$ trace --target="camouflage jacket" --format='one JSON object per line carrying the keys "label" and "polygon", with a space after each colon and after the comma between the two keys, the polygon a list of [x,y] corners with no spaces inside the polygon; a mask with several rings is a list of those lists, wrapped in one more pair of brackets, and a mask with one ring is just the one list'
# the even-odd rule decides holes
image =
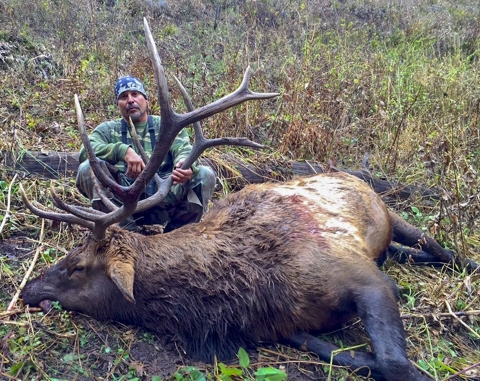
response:
{"label": "camouflage jacket", "polygon": [[[98,158],[113,164],[123,173],[125,173],[125,167],[124,158],[128,147],[131,147],[139,154],[138,150],[135,146],[131,137],[130,127],[128,125],[127,140],[127,144],[122,143],[122,119],[105,122],[96,127],[93,132],[89,135],[89,139]],[[181,160],[186,158],[192,148],[188,134],[184,128],[177,136],[172,145],[164,161],[158,171],[160,176],[171,173],[176,164]],[[138,137],[148,156],[152,151],[151,141],[147,122],[135,124]],[[157,137],[160,126],[160,116],[153,116],[153,123],[155,131]],[[87,159],[86,153],[83,146],[80,152],[80,163]],[[192,167],[194,175],[198,172],[198,164],[195,163]]]}

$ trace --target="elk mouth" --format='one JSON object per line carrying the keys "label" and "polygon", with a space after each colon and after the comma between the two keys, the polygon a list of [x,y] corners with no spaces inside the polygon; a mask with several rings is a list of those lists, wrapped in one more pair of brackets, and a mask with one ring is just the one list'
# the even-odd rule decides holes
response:
{"label": "elk mouth", "polygon": [[39,303],[40,308],[46,313],[48,313],[53,307],[52,301],[47,299],[43,300]]}
{"label": "elk mouth", "polygon": [[34,306],[38,306],[46,313],[48,313],[53,307],[53,305],[52,300],[48,299],[42,299],[38,302],[33,302],[33,301],[26,298],[26,299],[22,297],[24,295],[20,295],[20,296],[23,300],[23,305],[28,305],[32,307]]}
{"label": "elk mouth", "polygon": [[37,282],[35,280],[27,284],[20,295],[24,305],[35,306],[39,306],[45,312],[50,311],[53,307],[52,300],[56,300],[55,297],[51,298],[50,299],[51,293],[47,292],[46,293],[44,289],[39,291]]}

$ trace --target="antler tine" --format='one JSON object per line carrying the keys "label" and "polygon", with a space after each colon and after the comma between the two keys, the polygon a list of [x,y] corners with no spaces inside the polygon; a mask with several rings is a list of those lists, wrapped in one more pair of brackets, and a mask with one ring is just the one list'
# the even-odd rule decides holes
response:
{"label": "antler tine", "polygon": [[[145,164],[148,164],[150,158],[148,156],[146,152],[140,142],[138,138],[138,137],[135,126],[131,119],[132,118],[129,118],[129,122],[131,129],[132,140],[133,140],[135,145],[139,151],[142,158]],[[161,179],[159,175],[155,173],[154,177],[157,187],[160,187],[162,183],[166,182],[165,181]]]}
{"label": "antler tine", "polygon": [[42,218],[62,222],[66,222],[72,224],[78,224],[91,230],[95,227],[93,222],[76,216],[72,214],[56,213],[57,212],[46,211],[36,207],[29,201],[25,193],[23,186],[19,183],[19,187],[22,199],[25,204],[30,211]]}
{"label": "antler tine", "polygon": [[95,175],[100,182],[105,186],[112,190],[112,192],[120,198],[123,203],[124,199],[125,187],[123,187],[107,175],[106,171],[103,170],[100,160],[96,156],[87,134],[82,110],[77,94],[75,94],[74,97],[76,111],[78,123],[78,127],[79,133],[83,143],[91,167]]}
{"label": "antler tine", "polygon": [[161,111],[161,127],[157,142],[148,163],[133,185],[132,184],[133,192],[139,192],[143,191],[142,184],[148,184],[165,158],[170,147],[178,133],[182,129],[176,129],[173,122],[176,114],[172,109],[165,72],[146,18],[144,18],[144,30],[148,49],[153,68],[158,89],[158,99]]}
{"label": "antler tine", "polygon": [[139,152],[142,159],[145,164],[148,164],[149,158],[138,138],[138,134],[137,134],[135,126],[130,116],[129,119],[129,124],[131,128],[131,133],[132,139],[135,145]]}
{"label": "antler tine", "polygon": [[139,201],[135,209],[135,213],[139,213],[152,207],[156,205],[164,199],[167,195],[173,183],[172,175],[167,177],[166,179],[161,179],[161,183],[160,187],[157,182],[157,190],[155,194],[143,200]]}
{"label": "antler tine", "polygon": [[167,120],[171,120],[175,114],[172,107],[169,94],[165,71],[162,64],[160,56],[157,49],[146,18],[144,18],[144,30],[148,49],[153,68],[158,89],[158,96],[159,104],[161,108],[162,118],[165,118]]}
{"label": "antler tine", "polygon": [[[183,85],[179,79],[174,75],[174,79],[181,93],[186,107],[189,112],[194,110],[195,109],[188,93]],[[200,121],[193,123],[194,131],[194,137],[196,143],[198,141],[203,142],[205,139],[201,125]]]}
{"label": "antler tine", "polygon": [[204,119],[250,100],[255,100],[268,99],[279,96],[279,93],[264,93],[252,92],[248,87],[251,75],[251,69],[249,65],[244,74],[243,80],[238,88],[233,92],[216,101],[187,113],[182,115],[175,115],[180,119],[177,123],[183,128],[197,121]]}
{"label": "antler tine", "polygon": [[53,181],[50,185],[50,192],[53,200],[56,206],[61,209],[79,218],[94,222],[100,220],[104,215],[104,213],[91,208],[87,208],[80,206],[72,206],[65,203],[59,196],[56,192],[54,186]]}
{"label": "antler tine", "polygon": [[[153,177],[158,168],[164,160],[169,148],[180,131],[187,126],[249,100],[256,100],[273,98],[279,95],[279,93],[258,93],[250,91],[248,87],[251,74],[250,66],[245,73],[241,84],[237,90],[230,94],[214,102],[184,114],[179,114],[175,113],[171,105],[165,72],[152,35],[146,19],[144,17],[144,29],[151,60],[153,65],[158,88],[158,98],[161,109],[162,116],[159,137],[148,164],[131,187],[132,194],[142,193],[144,184],[148,183]],[[240,140],[235,141],[227,138],[227,139],[211,141],[198,148],[193,148],[197,151],[192,155],[191,159],[199,156],[203,150],[214,145],[226,144],[231,143],[235,145],[240,145]],[[245,140],[241,143],[252,146],[250,142]]]}
{"label": "antler tine", "polygon": [[[129,192],[132,187],[123,187],[107,174],[107,170],[102,170],[105,166],[96,156],[87,134],[85,127],[83,114],[77,94],[75,94],[75,105],[78,122],[78,127],[90,164],[91,168],[99,182],[106,187],[108,187],[123,204],[120,208],[115,206],[111,213],[105,214],[99,219],[95,218],[92,232],[95,238],[102,239],[105,235],[107,227],[124,219],[134,213],[140,193],[132,196]],[[107,203],[107,206],[112,209],[111,203]]]}
{"label": "antler tine", "polygon": [[[206,149],[216,146],[226,145],[237,146],[246,146],[258,149],[262,149],[266,146],[257,143],[246,138],[230,138],[230,137],[210,139],[205,138],[199,121],[193,124],[194,130],[194,143],[192,150],[183,163],[182,168],[189,168],[200,156]],[[175,75],[174,78],[181,92],[188,111],[193,111],[194,107],[190,97],[183,85]]]}
{"label": "antler tine", "polygon": [[101,183],[99,181],[95,176],[92,169],[90,167],[90,169],[92,173],[91,177],[93,180],[93,185],[94,189],[97,193],[100,198],[101,202],[111,211],[117,210],[119,207],[111,201],[109,197],[106,194],[104,188],[101,187]]}
{"label": "antler tine", "polygon": [[[165,198],[169,191],[171,187],[173,182],[168,179],[161,179],[159,175],[156,172],[153,178],[157,186],[157,192],[151,196],[147,199],[139,201],[135,210],[136,214],[152,207]],[[132,139],[139,152],[141,157],[145,164],[148,164],[150,158],[148,156],[140,142],[137,134],[135,126],[130,117],[129,122],[131,129],[131,133]]]}

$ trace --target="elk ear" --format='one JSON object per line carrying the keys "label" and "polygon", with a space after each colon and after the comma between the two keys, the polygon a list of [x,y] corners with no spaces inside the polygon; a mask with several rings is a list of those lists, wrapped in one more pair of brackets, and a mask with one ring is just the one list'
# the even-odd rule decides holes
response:
{"label": "elk ear", "polygon": [[107,271],[111,279],[119,289],[127,300],[132,303],[136,303],[133,295],[134,273],[134,269],[131,263],[126,263],[122,261],[112,261],[108,267]]}

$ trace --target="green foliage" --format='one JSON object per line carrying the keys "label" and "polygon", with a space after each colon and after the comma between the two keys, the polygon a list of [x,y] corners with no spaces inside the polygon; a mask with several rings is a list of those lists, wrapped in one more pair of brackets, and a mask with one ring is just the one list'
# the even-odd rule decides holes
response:
{"label": "green foliage", "polygon": [[63,309],[59,302],[57,301],[52,301],[52,305],[55,310],[62,311]]}
{"label": "green foliage", "polygon": [[436,374],[455,373],[455,370],[449,365],[453,361],[457,361],[458,356],[455,351],[452,347],[452,344],[442,339],[437,343],[433,349],[436,355],[432,357],[427,361],[420,359],[418,363],[421,368],[429,372],[433,370]]}
{"label": "green foliage", "polygon": [[252,376],[249,369],[250,363],[250,359],[247,352],[243,348],[239,348],[238,355],[239,363],[240,367],[228,366],[222,363],[218,363],[218,369],[219,379],[223,381],[243,380],[268,381],[281,381],[286,379],[286,374],[283,370],[271,367],[262,367],[257,369]]}
{"label": "green foliage", "polygon": [[287,376],[286,375],[284,371],[271,367],[266,367],[258,369],[255,373],[255,380],[260,381],[280,381],[285,380]]}
{"label": "green foliage", "polygon": [[15,377],[19,377],[24,372],[34,371],[36,368],[35,362],[30,358],[29,354],[46,349],[42,339],[45,336],[41,333],[33,333],[22,326],[18,330],[15,335],[12,335],[12,331],[5,326],[0,329],[0,333],[2,337],[9,337],[5,344],[8,346],[8,350],[10,354],[10,359],[9,366],[6,368],[10,376]]}
{"label": "green foliage", "polygon": [[11,188],[10,193],[11,191],[11,197],[19,194],[19,189],[18,182],[13,184],[7,181],[0,180],[0,202],[5,203],[6,203],[6,198],[8,195],[9,188]]}
{"label": "green foliage", "polygon": [[[239,364],[241,366],[228,366],[223,363],[218,363],[215,371],[216,379],[223,381],[245,380],[246,381],[281,381],[286,380],[287,374],[282,370],[268,366],[259,368],[254,371],[250,370],[250,359],[247,352],[243,348],[239,348],[238,354]],[[212,378],[210,374],[204,375],[199,369],[190,366],[181,368],[174,376],[176,381],[205,381]]]}
{"label": "green foliage", "polygon": [[427,215],[423,214],[419,207],[415,206],[410,206],[411,213],[403,212],[401,213],[403,217],[407,220],[411,220],[412,224],[418,226],[427,226],[433,221],[435,221],[436,217],[431,215]]}
{"label": "green foliage", "polygon": [[53,248],[47,248],[42,254],[42,259],[45,263],[49,264],[53,264],[57,262],[64,254]]}
{"label": "green foliage", "polygon": [[196,368],[191,366],[182,368],[177,372],[176,372],[174,376],[176,381],[206,381],[206,379],[204,375]]}

